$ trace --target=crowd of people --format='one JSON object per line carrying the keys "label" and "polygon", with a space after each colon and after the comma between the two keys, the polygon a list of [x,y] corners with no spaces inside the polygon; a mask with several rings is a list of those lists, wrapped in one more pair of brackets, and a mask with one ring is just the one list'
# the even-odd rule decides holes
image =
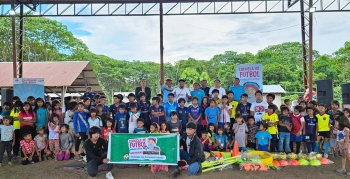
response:
{"label": "crowd of people", "polygon": [[349,109],[339,110],[340,105],[338,101],[333,101],[329,110],[325,104],[319,104],[315,101],[304,101],[298,98],[297,104],[291,106],[289,100],[284,100],[284,104],[279,107],[272,103],[276,97],[272,94],[268,94],[265,102],[261,91],[257,90],[255,94],[256,102],[248,103],[248,97],[243,86],[239,85],[239,79],[235,78],[232,86],[227,91],[220,86],[220,80],[215,80],[215,87],[209,88],[204,79],[201,84],[194,82],[192,91],[185,87],[185,80],[180,79],[177,88],[172,87],[172,79],[167,79],[165,85],[161,84],[160,88],[163,93],[151,96],[151,91],[146,85],[146,79],[141,79],[140,86],[136,88],[135,92],[128,95],[128,102],[123,104],[123,96],[119,94],[113,96],[113,105],[106,106],[106,97],[95,94],[89,86],[83,97],[75,99],[71,98],[66,104],[64,110],[59,100],[47,101],[29,96],[24,103],[17,97],[13,97],[12,102],[4,102],[1,109],[1,121],[0,166],[6,150],[9,165],[13,165],[12,161],[21,155],[22,165],[53,159],[60,161],[73,158],[78,161],[82,161],[86,155],[88,175],[96,177],[99,164],[108,164],[106,178],[113,179],[111,171],[113,167],[107,157],[107,145],[110,133],[175,133],[181,135],[180,146],[180,156],[183,160],[178,163],[172,176],[177,177],[180,173],[179,167],[188,166],[189,174],[201,174],[201,164],[204,160],[203,152],[218,151],[231,151],[236,142],[240,151],[245,151],[249,148],[257,150],[275,152],[300,153],[302,145],[305,153],[316,153],[323,151],[324,157],[342,154],[345,158],[343,168],[338,172],[345,172],[345,166],[346,156],[350,159],[349,136]]}

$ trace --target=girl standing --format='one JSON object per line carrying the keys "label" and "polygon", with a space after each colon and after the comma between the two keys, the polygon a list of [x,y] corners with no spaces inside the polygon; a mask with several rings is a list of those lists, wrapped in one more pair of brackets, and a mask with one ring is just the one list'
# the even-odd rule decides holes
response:
{"label": "girl standing", "polygon": [[[68,125],[69,126],[68,131],[69,134],[71,134],[71,136],[74,136],[75,135],[74,131],[73,118],[74,114],[77,110],[78,107],[77,102],[73,101],[68,103],[68,109],[65,114],[64,123]],[[73,143],[75,143],[75,138],[73,137]],[[75,152],[74,151],[71,147],[71,152]]]}
{"label": "girl standing", "polygon": [[201,119],[202,117],[201,121],[202,129],[206,129],[208,124],[208,123],[205,116],[205,112],[206,108],[209,106],[208,100],[209,102],[209,98],[206,96],[202,98],[201,103],[202,112]]}
{"label": "girl standing", "polygon": [[[350,124],[349,119],[342,114],[342,115],[337,117],[335,121],[335,124],[338,125],[338,130],[337,139],[341,153],[342,153],[342,168],[335,170],[339,173],[345,173],[346,171],[346,161],[347,159],[350,160],[350,143],[349,134],[350,128],[349,130]],[[350,175],[350,171],[346,174],[349,176]]]}
{"label": "girl standing", "polygon": [[34,125],[36,121],[36,114],[32,109],[31,104],[28,102],[24,102],[23,105],[23,107],[21,111],[18,116],[20,123],[21,136],[23,136],[23,135],[26,131],[30,131],[31,135],[34,136],[36,135],[36,131],[35,130]]}
{"label": "girl standing", "polygon": [[44,100],[41,98],[37,98],[35,102],[35,106],[34,111],[36,114],[36,121],[35,126],[38,127],[42,127],[46,126],[46,125],[48,121],[48,111],[46,107],[44,105]]}
{"label": "girl standing", "polygon": [[65,160],[69,160],[70,156],[70,149],[72,148],[73,144],[73,140],[71,134],[68,133],[69,126],[67,124],[63,124],[60,126],[60,130],[61,134],[59,136],[59,146],[60,146],[58,155],[57,156],[57,160],[60,161]]}
{"label": "girl standing", "polygon": [[109,135],[112,133],[116,133],[116,132],[113,126],[114,120],[111,118],[107,118],[106,123],[106,124],[102,129],[102,136],[106,141],[107,143],[109,139]]}
{"label": "girl standing", "polygon": [[57,155],[58,155],[60,151],[59,140],[60,124],[59,120],[59,116],[57,114],[53,114],[52,113],[50,122],[48,123],[49,133],[49,147],[54,156],[55,159]]}
{"label": "girl standing", "polygon": [[11,159],[17,159],[17,158],[19,151],[21,136],[20,127],[19,114],[22,108],[23,104],[21,101],[16,101],[12,110],[11,109],[10,117],[12,117],[13,121],[13,126],[15,130],[15,136],[14,140],[15,142],[13,148],[13,158]]}
{"label": "girl standing", "polygon": [[59,117],[59,123],[60,123],[64,124],[63,123],[62,111],[61,104],[58,100],[54,100],[53,102],[52,100],[52,110],[50,111],[50,115],[54,114],[54,113],[58,115]]}
{"label": "girl standing", "polygon": [[11,125],[10,124],[11,119],[7,116],[6,115],[3,119],[3,125],[0,125],[1,138],[0,149],[0,166],[2,165],[2,161],[4,154],[4,153],[6,149],[8,160],[8,165],[13,165],[13,163],[11,161],[11,156],[12,146],[13,146],[15,142],[14,138],[15,139],[14,127]]}

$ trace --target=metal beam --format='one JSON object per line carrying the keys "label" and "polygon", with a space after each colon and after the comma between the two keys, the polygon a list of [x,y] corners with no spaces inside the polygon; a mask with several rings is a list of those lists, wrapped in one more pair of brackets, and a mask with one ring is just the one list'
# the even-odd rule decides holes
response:
{"label": "metal beam", "polygon": [[159,5],[159,12],[160,16],[159,14],[160,22],[160,83],[163,84],[164,82],[164,66],[163,57],[164,53],[163,38],[163,0],[160,0]]}
{"label": "metal beam", "polygon": [[23,4],[20,4],[20,14],[19,18],[20,24],[19,43],[19,51],[18,68],[18,78],[23,78],[23,61],[24,61],[23,57],[24,41],[23,42],[24,36],[24,20],[23,13],[24,9]]}
{"label": "metal beam", "polygon": [[310,11],[310,10],[313,6],[313,0],[309,0],[309,58],[308,75],[309,82],[308,80],[309,95],[309,99],[311,102],[313,95],[313,69],[312,71],[313,63],[313,12]]}
{"label": "metal beam", "polygon": [[[308,21],[308,18],[305,18],[305,14],[303,10],[300,12],[301,22],[301,28],[302,46],[302,59],[303,77],[303,81],[304,93],[308,87],[307,82],[308,82],[307,78],[308,74],[307,69],[307,61],[308,57],[307,50],[307,42],[306,37],[308,37],[308,34],[306,34],[306,26],[305,21],[309,22]],[[300,3],[300,9],[304,9],[304,3]]]}
{"label": "metal beam", "polygon": [[[13,78],[17,78],[17,54],[16,47],[17,49],[16,44],[16,21],[15,23],[16,19],[14,14],[12,17],[12,24],[11,22],[12,26],[12,51],[13,55],[12,53],[13,63]],[[11,3],[11,10],[15,10],[15,0],[12,0]]]}

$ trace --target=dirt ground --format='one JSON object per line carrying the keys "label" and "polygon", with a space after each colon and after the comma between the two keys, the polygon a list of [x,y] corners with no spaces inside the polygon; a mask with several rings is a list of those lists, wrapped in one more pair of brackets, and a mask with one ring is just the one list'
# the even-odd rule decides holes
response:
{"label": "dirt ground", "polygon": [[[313,167],[309,166],[305,167],[300,166],[296,167],[289,166],[277,171],[278,170],[270,170],[266,172],[246,172],[238,170],[238,166],[234,165],[232,169],[225,169],[219,172],[212,172],[204,173],[200,176],[189,176],[186,171],[182,171],[181,175],[177,178],[182,179],[212,179],[219,176],[222,179],[230,178],[253,179],[297,179],[336,179],[349,178],[344,174],[339,174],[334,171],[340,167],[341,158],[337,158],[329,158],[336,163],[329,165],[323,165],[319,167]],[[83,169],[79,169],[69,170],[63,169],[62,165],[75,162],[72,160],[61,162],[52,160],[23,166],[17,160],[14,166],[8,166],[4,160],[3,165],[0,169],[0,178],[5,179],[19,179],[17,178],[36,179],[48,178],[57,179],[80,179],[93,178],[88,176],[86,171]],[[149,167],[126,168],[122,169],[114,167],[112,171],[113,175],[117,179],[164,179],[169,178],[167,173],[152,174]],[[105,172],[100,172],[95,178],[101,179],[105,178]],[[172,172],[172,168],[170,167],[168,172]]]}

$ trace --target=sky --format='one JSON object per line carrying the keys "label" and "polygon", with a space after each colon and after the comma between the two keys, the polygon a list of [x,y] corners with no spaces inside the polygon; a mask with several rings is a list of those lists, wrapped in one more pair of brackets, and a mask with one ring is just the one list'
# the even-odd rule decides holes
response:
{"label": "sky", "polygon": [[[280,44],[284,42],[296,41],[301,42],[300,13],[274,13],[272,14],[249,14],[211,15],[175,16],[164,16],[164,62],[173,62],[191,57],[196,59],[205,60],[211,59],[214,55],[223,53],[226,51],[235,51],[239,53],[251,52],[255,54],[260,50],[272,45]],[[61,22],[66,25],[71,32],[85,43],[93,53],[105,55],[115,59],[132,61],[133,60],[148,61],[159,62],[160,57],[159,52],[159,16],[110,16],[108,17],[49,17]],[[349,31],[350,27],[348,20],[350,17],[350,12],[322,12],[318,13],[314,13],[314,49],[319,51],[322,54],[331,54],[343,46],[346,41],[350,41]]]}

